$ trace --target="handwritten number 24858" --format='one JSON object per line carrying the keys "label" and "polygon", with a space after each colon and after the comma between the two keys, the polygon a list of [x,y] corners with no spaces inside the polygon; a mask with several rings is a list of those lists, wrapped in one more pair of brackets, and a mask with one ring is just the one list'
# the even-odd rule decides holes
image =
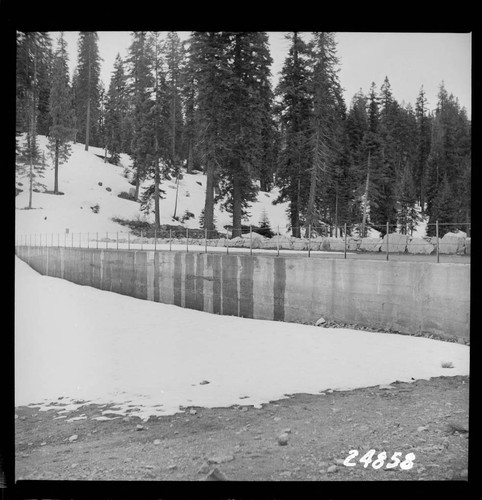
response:
{"label": "handwritten number 24858", "polygon": [[[376,449],[371,449],[359,459],[359,462],[364,464],[365,469],[371,464],[373,468],[376,469],[382,468],[387,457],[386,451],[383,451],[377,455],[377,457],[373,462],[373,457],[376,453]],[[415,453],[409,453],[405,455],[405,460],[401,461],[399,457],[403,454],[400,452],[395,452],[390,459],[390,462],[386,463],[386,468],[389,469],[395,468],[399,465],[402,470],[408,470],[412,468],[415,457]],[[360,454],[357,450],[350,450],[348,456],[344,461],[344,466],[352,467],[357,464],[351,461]]]}

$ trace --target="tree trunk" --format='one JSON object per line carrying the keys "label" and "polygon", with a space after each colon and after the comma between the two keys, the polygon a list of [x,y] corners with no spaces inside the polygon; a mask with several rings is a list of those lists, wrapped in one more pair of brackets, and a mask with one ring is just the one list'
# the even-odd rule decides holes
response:
{"label": "tree trunk", "polygon": [[87,100],[87,105],[86,124],[86,128],[85,147],[85,151],[88,151],[89,145],[90,124],[90,95]]}
{"label": "tree trunk", "polygon": [[56,139],[55,144],[55,148],[54,169],[54,194],[58,194],[58,180],[59,160],[59,139]]}
{"label": "tree trunk", "polygon": [[364,206],[363,210],[362,229],[362,237],[366,236],[365,232],[365,228],[367,216],[368,196],[369,192],[369,188],[370,166],[370,153],[369,151],[368,158],[368,166],[367,170],[366,183],[364,197]]}
{"label": "tree trunk", "polygon": [[[241,191],[240,180],[238,176],[239,168],[235,168],[235,171],[233,177],[233,191],[232,195],[233,199],[233,227],[232,236],[235,237],[241,236],[242,232],[241,226],[242,220],[242,206]],[[235,158],[234,163],[239,164],[240,160]]]}
{"label": "tree trunk", "polygon": [[208,160],[206,166],[206,193],[205,197],[204,218],[204,228],[208,230],[208,232],[214,230],[214,164],[212,160]]}
{"label": "tree trunk", "polygon": [[155,227],[160,229],[160,189],[159,191],[160,175],[159,161],[157,158],[155,161],[155,179],[154,194],[155,200],[154,198],[155,216]]}
{"label": "tree trunk", "polygon": [[313,227],[316,225],[315,208],[315,199],[317,186],[318,172],[322,169],[321,152],[321,147],[320,130],[318,125],[315,131],[315,141],[312,165],[310,179],[310,188],[308,204],[307,215],[307,223]]}

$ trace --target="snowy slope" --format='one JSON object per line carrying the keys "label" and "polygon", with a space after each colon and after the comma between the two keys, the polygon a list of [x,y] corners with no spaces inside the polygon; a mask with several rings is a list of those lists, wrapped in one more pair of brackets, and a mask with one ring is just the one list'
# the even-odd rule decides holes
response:
{"label": "snowy slope", "polygon": [[[187,406],[221,407],[237,404],[257,406],[296,393],[316,394],[327,389],[341,390],[415,379],[469,374],[469,346],[416,337],[340,329],[319,328],[312,326],[221,316],[133,298],[74,284],[60,279],[40,275],[15,257],[15,400],[17,406],[38,403],[43,410],[63,396],[62,403],[84,400],[101,404],[117,403],[120,413],[137,408],[131,414],[146,418],[150,415],[170,415]],[[442,362],[451,362],[454,368],[442,368]]]}
{"label": "snowy slope", "polygon": [[[65,194],[61,196],[33,192],[33,210],[23,210],[28,204],[28,182],[26,178],[16,179],[23,185],[16,185],[23,190],[16,198],[16,223],[17,233],[23,234],[38,233],[64,233],[67,228],[72,232],[102,232],[129,231],[126,227],[113,222],[113,217],[154,221],[154,214],[145,215],[140,209],[140,203],[117,197],[120,192],[128,192],[131,186],[124,175],[125,169],[130,170],[131,161],[127,155],[121,155],[121,165],[117,166],[106,163],[96,155],[104,155],[104,149],[92,147],[86,152],[83,144],[72,144],[72,155],[66,163],[59,167],[59,190]],[[187,210],[196,216],[186,221],[183,225],[189,228],[200,228],[199,215],[204,207],[206,183],[206,176],[201,173],[185,174],[179,184],[177,214],[180,218]],[[287,203],[274,206],[272,202],[277,196],[279,192],[275,189],[269,193],[259,192],[257,201],[253,203],[249,211],[250,217],[243,222],[247,224],[258,225],[264,207],[273,229],[280,227],[280,232],[285,233],[288,226],[288,219],[286,213]],[[174,214],[176,191],[175,179],[163,181],[161,187],[165,192],[165,199],[161,199],[161,224],[181,224],[171,218]],[[47,153],[47,137],[39,136],[40,149],[45,151],[47,170],[43,181],[47,190],[53,191],[54,174],[51,160]],[[217,205],[215,209],[216,228],[222,230],[224,226],[232,223],[232,216]],[[95,213],[89,208],[99,204],[99,213]]]}

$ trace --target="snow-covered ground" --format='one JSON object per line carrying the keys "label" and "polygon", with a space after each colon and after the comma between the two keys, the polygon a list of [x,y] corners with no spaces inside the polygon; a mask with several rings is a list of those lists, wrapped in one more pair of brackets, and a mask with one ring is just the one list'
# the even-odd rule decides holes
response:
{"label": "snow-covered ground", "polygon": [[[68,161],[59,167],[59,190],[65,194],[58,196],[41,192],[33,192],[33,210],[23,210],[28,204],[28,181],[26,177],[17,177],[17,187],[23,190],[16,198],[16,232],[23,235],[37,233],[63,235],[68,228],[70,233],[81,233],[129,232],[128,228],[112,221],[113,217],[144,220],[154,222],[154,214],[145,215],[140,209],[140,203],[117,197],[122,192],[128,192],[132,185],[128,182],[132,177],[130,156],[121,154],[121,163],[118,167],[105,162],[97,155],[104,156],[104,149],[90,146],[86,152],[82,143],[72,144],[72,154]],[[203,173],[198,172],[191,174],[183,173],[183,177],[179,184],[176,215],[182,217],[187,210],[195,216],[182,223],[186,228],[199,228],[201,215],[205,201],[206,177]],[[290,234],[287,210],[289,206],[288,202],[272,205],[279,193],[277,187],[269,192],[259,192],[256,201],[252,203],[248,210],[249,216],[242,222],[247,225],[259,225],[264,210],[273,229],[283,234]],[[173,218],[176,196],[176,181],[172,180],[162,180],[161,188],[165,191],[165,198],[160,201],[161,224],[181,224]],[[43,181],[47,190],[53,191],[54,181],[54,172],[47,148],[47,137],[38,135],[39,149],[45,153],[46,172]],[[223,230],[224,226],[232,224],[232,216],[217,204],[214,213],[217,230]],[[425,236],[426,220],[414,231],[414,236]],[[99,205],[99,213],[94,213],[90,208]],[[369,235],[376,237],[380,234],[372,229]],[[124,176],[127,171],[129,179]]]}
{"label": "snow-covered ground", "polygon": [[[256,406],[297,393],[318,393],[326,389],[342,390],[438,376],[469,375],[469,346],[416,337],[341,329],[318,328],[313,326],[221,316],[133,298],[74,284],[60,279],[40,275],[15,257],[15,405],[39,404],[43,410],[62,397],[62,404],[80,400],[102,404],[116,403],[120,415],[135,408],[130,414],[146,418],[152,415],[170,415],[187,406],[221,407],[239,404]],[[451,362],[454,368],[442,368],[443,362]]]}

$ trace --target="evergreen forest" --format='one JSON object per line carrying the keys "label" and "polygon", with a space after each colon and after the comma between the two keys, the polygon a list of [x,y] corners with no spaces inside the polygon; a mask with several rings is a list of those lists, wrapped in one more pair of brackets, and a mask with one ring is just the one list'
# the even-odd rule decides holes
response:
{"label": "evergreen forest", "polygon": [[106,161],[118,165],[121,152],[129,155],[133,161],[135,197],[144,207],[152,207],[159,226],[159,200],[163,197],[162,182],[166,179],[179,179],[183,172],[203,171],[207,180],[203,220],[204,229],[214,230],[214,205],[220,203],[232,216],[232,237],[241,235],[244,216],[258,192],[278,188],[278,202],[288,202],[292,236],[300,236],[303,227],[356,227],[364,236],[370,227],[396,224],[400,233],[409,234],[425,215],[428,219],[428,236],[434,235],[434,221],[441,223],[440,234],[466,228],[471,219],[471,121],[455,96],[440,81],[435,109],[429,109],[423,86],[411,104],[399,103],[393,95],[388,74],[382,82],[372,82],[368,94],[358,91],[348,103],[344,101],[335,32],[286,33],[289,48],[277,84],[273,89],[268,33],[264,32],[193,32],[182,42],[176,32],[133,31],[127,57],[117,56],[107,89],[100,79],[101,62],[97,32],[79,32],[76,69],[70,77],[66,44],[62,34],[55,41],[49,32],[17,32],[16,93],[17,170],[29,172],[33,187],[40,185],[45,162],[38,150],[37,135],[47,135],[56,176],[54,194],[59,194],[58,167],[68,160],[71,142],[104,148]]}

